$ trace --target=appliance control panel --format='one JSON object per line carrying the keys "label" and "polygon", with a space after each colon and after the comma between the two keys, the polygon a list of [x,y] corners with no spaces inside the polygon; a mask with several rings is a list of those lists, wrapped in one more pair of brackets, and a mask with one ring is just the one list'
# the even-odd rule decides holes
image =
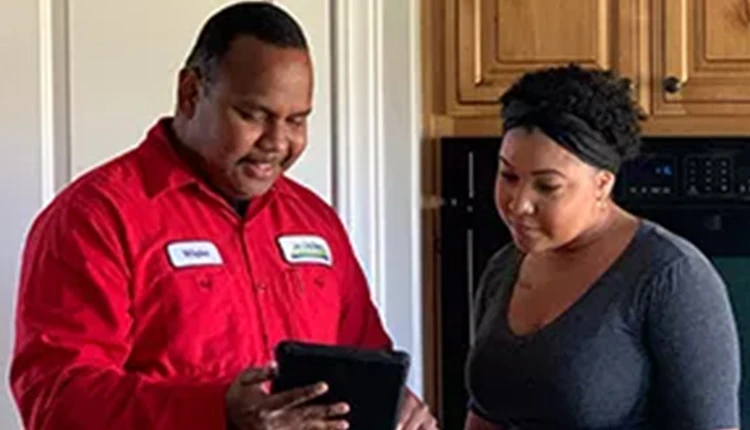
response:
{"label": "appliance control panel", "polygon": [[691,139],[682,141],[672,138],[666,139],[648,139],[640,157],[624,165],[619,173],[615,194],[616,198],[628,200],[651,201],[678,200],[682,202],[713,200],[725,201],[729,200],[740,201],[750,200],[750,139]]}

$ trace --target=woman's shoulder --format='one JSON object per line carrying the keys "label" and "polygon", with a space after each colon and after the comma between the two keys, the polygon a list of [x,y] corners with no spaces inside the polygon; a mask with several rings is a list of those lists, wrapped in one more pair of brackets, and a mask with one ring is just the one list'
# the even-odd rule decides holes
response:
{"label": "woman's shoulder", "polygon": [[661,272],[671,266],[681,263],[686,263],[702,265],[706,264],[710,266],[709,260],[698,247],[685,238],[669,230],[657,223],[649,220],[642,220],[634,240],[631,253],[635,262],[649,267],[655,272]]}
{"label": "woman's shoulder", "polygon": [[[619,264],[615,265],[618,278],[629,284],[638,297],[643,299],[654,296],[668,295],[681,289],[683,295],[691,288],[687,284],[695,283],[702,284],[699,288],[705,288],[708,284],[720,286],[722,281],[714,265],[698,247],[685,238],[652,221],[643,220],[631,244]],[[648,301],[639,300],[640,304]]]}

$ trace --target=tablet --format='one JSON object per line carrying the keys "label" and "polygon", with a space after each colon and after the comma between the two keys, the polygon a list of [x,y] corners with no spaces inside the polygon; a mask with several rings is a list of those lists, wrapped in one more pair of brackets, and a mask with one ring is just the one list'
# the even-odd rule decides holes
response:
{"label": "tablet", "polygon": [[278,374],[272,385],[273,392],[280,392],[325,381],[329,387],[329,391],[311,402],[318,404],[330,404],[343,401],[349,404],[351,410],[344,418],[350,423],[350,428],[360,430],[392,430],[396,427],[410,362],[409,354],[401,351],[381,350],[369,350],[347,347],[322,345],[290,341],[286,341],[279,344],[276,349],[276,360],[278,364]]}

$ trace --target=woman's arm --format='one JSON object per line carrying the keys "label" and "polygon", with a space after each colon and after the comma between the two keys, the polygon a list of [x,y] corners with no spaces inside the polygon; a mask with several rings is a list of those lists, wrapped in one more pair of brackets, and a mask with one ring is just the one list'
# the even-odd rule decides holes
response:
{"label": "woman's arm", "polygon": [[655,387],[658,393],[659,409],[665,412],[666,428],[683,430],[734,429],[739,428],[739,393],[740,371],[738,337],[725,284],[706,258],[697,253],[682,258],[668,266],[649,288],[645,321],[646,344],[654,360]]}
{"label": "woman's arm", "polygon": [[465,426],[465,430],[504,430],[501,426],[490,423],[471,411],[469,411],[466,422]]}

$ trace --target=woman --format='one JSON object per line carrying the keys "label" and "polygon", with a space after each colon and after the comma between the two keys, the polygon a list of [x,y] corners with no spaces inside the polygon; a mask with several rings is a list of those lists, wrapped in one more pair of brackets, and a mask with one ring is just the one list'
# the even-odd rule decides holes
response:
{"label": "woman", "polygon": [[501,217],[511,232],[514,243],[500,250],[487,265],[476,300],[476,337],[467,364],[468,388],[471,398],[467,430],[502,429],[658,429],[709,430],[738,428],[739,353],[737,335],[725,285],[705,256],[690,243],[650,221],[639,219],[616,205],[610,195],[620,163],[638,154],[640,113],[631,100],[628,81],[610,73],[570,66],[528,73],[502,96],[504,129],[496,187],[496,202]]}

